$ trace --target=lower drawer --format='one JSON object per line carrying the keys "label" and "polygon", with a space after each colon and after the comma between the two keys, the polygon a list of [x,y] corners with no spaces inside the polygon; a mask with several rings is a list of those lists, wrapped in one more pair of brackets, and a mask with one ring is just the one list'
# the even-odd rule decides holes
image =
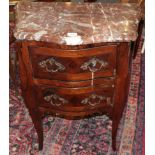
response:
{"label": "lower drawer", "polygon": [[38,85],[35,90],[37,94],[37,98],[39,103],[39,106],[42,107],[50,108],[63,111],[70,111],[74,112],[79,111],[84,111],[96,109],[100,109],[106,107],[111,107],[112,109],[113,104],[113,100],[114,88],[110,87],[95,86],[91,87],[73,88],[53,87],[44,86],[42,85]]}

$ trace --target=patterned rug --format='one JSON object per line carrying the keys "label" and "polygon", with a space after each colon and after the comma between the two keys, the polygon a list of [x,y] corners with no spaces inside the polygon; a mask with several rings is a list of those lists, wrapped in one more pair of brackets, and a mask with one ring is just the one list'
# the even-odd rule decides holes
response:
{"label": "patterned rug", "polygon": [[144,97],[145,91],[145,57],[143,53],[141,60],[141,74],[140,83],[138,99],[137,115],[136,124],[136,129],[134,141],[133,154],[138,155],[145,155],[145,95]]}
{"label": "patterned rug", "polygon": [[[132,74],[129,95],[127,105],[124,112],[119,128],[117,136],[117,144],[119,148],[117,153],[111,150],[111,131],[112,123],[110,119],[106,116],[100,116],[92,117],[88,119],[78,120],[67,120],[60,118],[54,118],[50,116],[45,117],[43,121],[44,133],[44,149],[38,153],[38,148],[37,135],[27,109],[24,104],[23,99],[21,95],[21,91],[20,87],[13,85],[10,80],[10,147],[10,155],[118,155],[133,155],[131,154],[140,155],[142,152],[142,134],[145,132],[138,130],[145,124],[140,120],[144,118],[144,112],[141,108],[142,103],[141,99],[143,98],[144,94],[143,89],[145,88],[140,88],[139,92],[141,55],[139,52],[132,65]],[[140,83],[143,85],[143,82]]]}

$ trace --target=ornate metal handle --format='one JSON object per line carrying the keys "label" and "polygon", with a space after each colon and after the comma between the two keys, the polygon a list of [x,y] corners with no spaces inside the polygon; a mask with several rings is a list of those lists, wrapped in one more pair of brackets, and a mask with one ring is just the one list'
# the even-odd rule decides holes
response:
{"label": "ornate metal handle", "polygon": [[90,69],[89,70],[89,71],[94,72],[101,70],[103,68],[109,64],[106,62],[106,61],[98,59],[99,58],[94,58],[90,59],[87,63],[86,61],[83,65],[82,64],[80,68],[84,70]]}
{"label": "ornate metal handle", "polygon": [[39,62],[39,66],[46,69],[47,72],[56,72],[65,70],[65,68],[62,64],[58,62],[53,58],[48,58],[50,59],[47,59],[43,61]]}
{"label": "ornate metal handle", "polygon": [[64,104],[67,104],[68,102],[68,101],[61,97],[56,94],[52,94],[47,96],[46,97],[45,95],[44,100],[55,106],[60,106]]}
{"label": "ornate metal handle", "polygon": [[110,97],[107,97],[94,94],[91,94],[90,96],[86,98],[81,101],[82,104],[87,104],[93,107],[101,103],[102,101],[107,100],[107,105],[112,105],[111,102],[111,101]]}

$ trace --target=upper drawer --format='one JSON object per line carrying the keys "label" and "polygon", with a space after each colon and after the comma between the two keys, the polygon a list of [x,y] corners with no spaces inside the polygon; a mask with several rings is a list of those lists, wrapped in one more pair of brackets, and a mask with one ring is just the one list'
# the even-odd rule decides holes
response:
{"label": "upper drawer", "polygon": [[67,80],[84,80],[99,77],[113,76],[115,65],[116,67],[116,56],[117,46],[113,45],[114,46],[105,46],[87,49],[79,50],[63,50],[50,48],[42,47],[29,47],[30,60],[32,65],[32,69],[33,75],[36,78],[48,79]]}

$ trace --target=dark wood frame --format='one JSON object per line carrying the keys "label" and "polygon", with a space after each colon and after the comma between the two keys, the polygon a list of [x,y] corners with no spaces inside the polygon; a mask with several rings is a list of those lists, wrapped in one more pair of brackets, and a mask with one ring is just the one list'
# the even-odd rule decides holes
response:
{"label": "dark wood frame", "polygon": [[139,24],[138,29],[138,36],[134,44],[134,49],[133,58],[135,59],[137,54],[140,43],[141,39],[144,26],[145,22],[144,19],[142,19]]}
{"label": "dark wood frame", "polygon": [[[35,87],[34,78],[32,72],[32,66],[30,63],[29,52],[29,47],[31,46],[36,47],[53,48],[69,50],[73,50],[77,51],[81,49],[89,49],[102,46],[107,46],[116,45],[117,47],[117,53],[116,66],[115,71],[116,71],[115,75],[114,94],[114,105],[112,109],[112,110],[108,116],[112,119],[112,146],[115,151],[116,149],[116,140],[117,130],[124,108],[126,104],[128,95],[130,79],[131,62],[133,53],[130,49],[130,45],[132,45],[128,42],[116,43],[104,43],[88,45],[75,46],[59,45],[51,43],[42,42],[30,41],[24,41],[22,42],[18,42],[17,41],[20,72],[21,84],[23,94],[25,101],[25,103],[28,109],[34,124],[36,131],[38,135],[39,147],[40,151],[43,147],[43,138],[42,117],[47,113],[51,113],[55,116],[64,117],[68,119],[79,119],[85,117],[91,116],[94,113],[99,111],[89,111],[79,112],[78,117],[74,117],[78,114],[73,112],[69,112],[61,113],[59,110],[55,111],[50,108],[39,107],[38,102],[34,88]],[[46,83],[48,79],[43,79],[42,81]],[[108,114],[107,111],[102,111],[103,114]],[[90,54],[88,51],[88,55]]]}

